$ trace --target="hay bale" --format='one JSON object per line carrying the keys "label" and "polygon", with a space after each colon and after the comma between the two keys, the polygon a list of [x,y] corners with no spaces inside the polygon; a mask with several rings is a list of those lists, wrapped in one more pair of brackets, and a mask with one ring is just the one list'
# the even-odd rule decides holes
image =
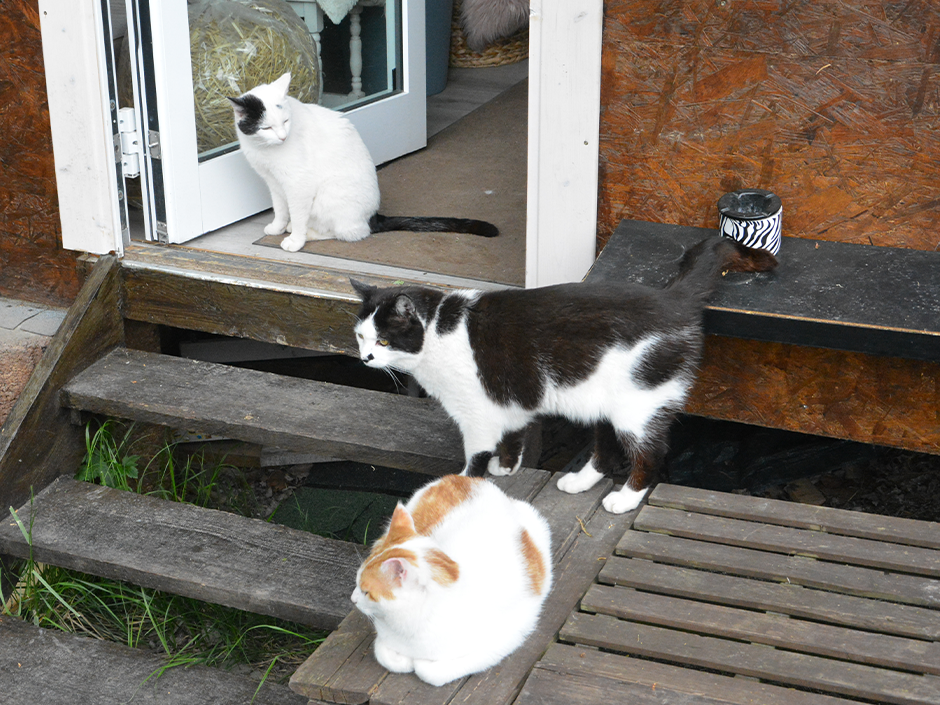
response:
{"label": "hay bale", "polygon": [[[192,68],[198,151],[202,153],[236,141],[232,109],[227,97],[235,97],[262,83],[269,83],[288,71],[292,72],[291,95],[304,102],[318,103],[322,90],[319,64],[316,45],[305,24],[284,0],[201,0],[188,6]],[[129,51],[125,40],[119,61],[118,74],[119,103],[123,107],[133,106]]]}
{"label": "hay bale", "polygon": [[289,5],[282,0],[213,0],[189,5],[190,37],[198,148],[201,153],[224,145],[236,140],[231,104],[226,97],[239,95],[262,83],[269,83],[288,71],[292,73],[291,94],[302,102],[315,103],[320,100],[321,86],[316,46],[305,25]]}

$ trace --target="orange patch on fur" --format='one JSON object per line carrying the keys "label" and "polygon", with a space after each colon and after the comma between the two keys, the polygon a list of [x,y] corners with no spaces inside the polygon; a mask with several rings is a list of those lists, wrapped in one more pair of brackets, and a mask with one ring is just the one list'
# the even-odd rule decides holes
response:
{"label": "orange patch on fur", "polygon": [[430,549],[427,554],[426,559],[432,570],[432,578],[441,585],[445,586],[455,583],[459,578],[459,565],[443,552],[437,549]]}
{"label": "orange patch on fur", "polygon": [[523,529],[520,535],[520,543],[522,552],[526,565],[526,571],[528,575],[531,589],[534,594],[540,595],[544,587],[547,570],[545,559],[527,531]]}
{"label": "orange patch on fur", "polygon": [[416,532],[421,535],[429,535],[434,528],[446,517],[448,513],[471,497],[479,483],[485,481],[480,478],[474,478],[458,475],[449,475],[444,477],[437,483],[426,490],[421,496],[413,512],[414,527]]}

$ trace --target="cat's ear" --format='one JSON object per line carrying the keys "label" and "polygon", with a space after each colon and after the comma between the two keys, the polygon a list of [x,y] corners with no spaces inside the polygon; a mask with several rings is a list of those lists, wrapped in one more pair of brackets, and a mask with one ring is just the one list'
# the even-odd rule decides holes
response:
{"label": "cat's ear", "polygon": [[350,277],[350,282],[355,291],[358,293],[363,301],[369,300],[377,290],[377,287],[369,285],[354,279]]}
{"label": "cat's ear", "polygon": [[386,540],[389,545],[393,545],[401,543],[415,536],[416,532],[413,520],[410,514],[401,503],[398,503],[391,518]]}
{"label": "cat's ear", "polygon": [[245,117],[247,113],[244,103],[243,99],[240,97],[233,98],[228,96],[228,100],[232,103],[234,109],[235,115],[237,119],[241,119]]}
{"label": "cat's ear", "polygon": [[381,566],[381,571],[388,580],[395,586],[400,587],[407,581],[411,570],[406,561],[397,557],[393,557],[384,561]]}
{"label": "cat's ear", "polygon": [[403,318],[413,318],[417,316],[416,310],[412,299],[406,295],[400,294],[395,301],[394,310],[395,314]]}
{"label": "cat's ear", "polygon": [[291,78],[291,73],[287,71],[270,85],[277,90],[282,92],[285,97],[287,96],[289,90]]}

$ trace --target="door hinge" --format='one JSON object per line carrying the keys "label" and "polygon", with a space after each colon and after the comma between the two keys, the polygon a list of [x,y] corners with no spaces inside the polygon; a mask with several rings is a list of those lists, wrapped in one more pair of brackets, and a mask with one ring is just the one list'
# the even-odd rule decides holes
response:
{"label": "door hinge", "polygon": [[136,124],[136,117],[134,108],[126,107],[118,110],[118,124],[120,139],[120,162],[125,179],[140,176],[140,166],[141,148],[139,135]]}

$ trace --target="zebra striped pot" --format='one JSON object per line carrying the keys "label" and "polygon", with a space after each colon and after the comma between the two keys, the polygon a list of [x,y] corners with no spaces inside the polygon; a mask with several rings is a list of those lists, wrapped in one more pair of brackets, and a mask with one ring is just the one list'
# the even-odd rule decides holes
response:
{"label": "zebra striped pot", "polygon": [[720,234],[736,240],[749,247],[765,249],[776,255],[779,251],[781,243],[782,219],[782,203],[779,197],[769,191],[758,189],[747,189],[724,194],[718,202]]}

